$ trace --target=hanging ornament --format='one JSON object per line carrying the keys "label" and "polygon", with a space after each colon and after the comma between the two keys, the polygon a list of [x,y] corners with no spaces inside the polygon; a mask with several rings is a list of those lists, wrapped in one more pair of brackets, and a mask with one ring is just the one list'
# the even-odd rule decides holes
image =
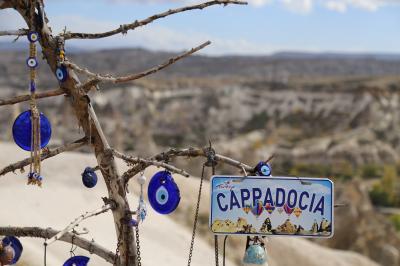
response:
{"label": "hanging ornament", "polygon": [[16,237],[12,236],[7,236],[2,239],[0,247],[0,265],[11,265],[17,263],[21,256],[23,249],[22,245],[20,242]]}
{"label": "hanging ornament", "polygon": [[62,265],[65,266],[86,266],[90,260],[91,259],[85,256],[74,256],[70,258]]}
{"label": "hanging ornament", "polygon": [[[20,114],[15,120],[12,128],[12,132],[14,140],[17,145],[24,150],[29,151],[33,151],[32,142],[32,112],[29,110]],[[41,149],[45,148],[48,144],[50,140],[52,132],[51,125],[47,117],[42,113],[40,113],[40,147]]]}
{"label": "hanging ornament", "polygon": [[266,259],[267,255],[264,247],[263,247],[259,244],[254,244],[249,246],[246,250],[243,260],[243,264],[244,266],[263,265],[266,263]]}
{"label": "hanging ornament", "polygon": [[266,212],[267,211],[270,215],[275,209],[275,208],[272,204],[268,203],[265,205]]}
{"label": "hanging ornament", "polygon": [[56,68],[56,72],[55,72],[57,79],[61,82],[63,82],[67,80],[68,75],[67,68],[65,66],[61,66]]}
{"label": "hanging ornament", "polygon": [[96,174],[93,168],[87,166],[82,174],[82,181],[84,185],[88,188],[92,188],[96,186],[97,182],[98,179]]}
{"label": "hanging ornament", "polygon": [[57,44],[57,67],[55,73],[56,76],[59,81],[62,82],[66,81],[68,77],[68,71],[64,64],[65,58],[64,40],[62,37],[58,36],[57,38],[56,36]]}
{"label": "hanging ornament", "polygon": [[33,31],[29,31],[27,35],[29,42],[34,43],[38,41],[39,40],[39,36],[38,32]]}
{"label": "hanging ornament", "polygon": [[180,194],[179,189],[177,185],[174,181],[172,176],[170,172],[166,171],[160,171],[155,174],[152,178],[149,184],[148,189],[148,197],[150,204],[155,211],[161,214],[168,214],[174,211],[177,207],[180,201]]}
{"label": "hanging ornament", "polygon": [[140,186],[140,194],[138,207],[137,212],[137,224],[139,224],[139,222],[143,222],[146,217],[147,213],[147,210],[146,205],[144,201],[143,192],[143,187],[145,183],[147,178],[145,177],[143,173],[142,173],[138,176],[137,181]]}
{"label": "hanging ornament", "polygon": [[51,136],[51,126],[49,121],[43,114],[39,112],[36,102],[36,68],[38,65],[36,43],[39,39],[39,35],[38,32],[34,31],[35,5],[31,5],[30,16],[31,14],[30,29],[27,35],[29,42],[29,56],[26,62],[29,68],[30,78],[29,82],[30,94],[30,110],[22,113],[18,116],[14,122],[12,130],[14,140],[18,146],[27,151],[30,151],[30,170],[28,174],[28,184],[41,186],[43,178],[41,175],[41,149],[47,146]]}
{"label": "hanging ornament", "polygon": [[252,209],[251,212],[252,210],[253,215],[257,218],[262,214],[264,207],[263,208],[263,203],[259,200]]}
{"label": "hanging ornament", "polygon": [[260,161],[255,168],[255,171],[258,176],[270,176],[272,174],[272,170],[269,164],[263,161]]}

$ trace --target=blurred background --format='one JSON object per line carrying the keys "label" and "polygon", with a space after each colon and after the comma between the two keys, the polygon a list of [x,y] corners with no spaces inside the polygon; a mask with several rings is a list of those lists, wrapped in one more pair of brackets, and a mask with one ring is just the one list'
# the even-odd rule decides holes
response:
{"label": "blurred background", "polygon": [[[228,155],[252,166],[274,154],[272,163],[273,175],[328,177],[335,181],[336,203],[345,203],[345,207],[335,209],[335,236],[331,239],[314,241],[317,245],[356,253],[365,257],[365,262],[346,260],[341,265],[400,265],[400,34],[400,0],[249,0],[249,6],[216,6],[200,11],[187,12],[160,20],[122,36],[117,36],[99,40],[74,40],[66,43],[66,56],[74,62],[95,72],[123,75],[138,72],[158,64],[175,54],[209,40],[213,43],[199,54],[186,59],[152,76],[124,85],[101,85],[99,91],[91,92],[92,102],[112,146],[135,155],[149,156],[171,147],[205,146],[211,140],[218,153]],[[114,0],[82,1],[50,0],[45,2],[50,25],[54,34],[65,31],[80,32],[102,32],[171,8],[194,3],[188,0]],[[13,38],[3,37],[0,41],[0,99],[28,92],[28,73],[25,64],[29,46],[23,37],[13,43]],[[47,114],[53,125],[52,147],[76,139],[82,135],[69,103],[62,97],[39,100],[39,109]],[[29,108],[28,103],[1,108],[0,123],[1,143],[12,142],[11,126],[15,117],[22,111]],[[22,19],[12,10],[1,10],[0,15],[0,30],[25,28]],[[43,59],[39,69],[39,91],[56,88],[58,83]],[[190,231],[194,206],[186,204],[171,217]],[[173,162],[196,176],[200,175],[202,162],[198,160]],[[208,211],[205,206],[200,221],[201,235],[211,246],[212,242],[208,227]],[[228,245],[241,251],[227,255],[239,266],[243,247],[234,240]],[[222,174],[237,174],[236,170],[220,164],[216,170]],[[295,265],[277,260],[270,265]],[[303,265],[320,265],[320,260]],[[1,168],[11,162],[1,161]]]}

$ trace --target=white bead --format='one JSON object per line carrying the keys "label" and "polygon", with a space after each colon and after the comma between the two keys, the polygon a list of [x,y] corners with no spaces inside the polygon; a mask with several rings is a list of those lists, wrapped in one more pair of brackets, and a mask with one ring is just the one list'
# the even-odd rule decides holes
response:
{"label": "white bead", "polygon": [[140,175],[137,177],[137,181],[140,185],[144,185],[146,181],[146,177],[144,175]]}

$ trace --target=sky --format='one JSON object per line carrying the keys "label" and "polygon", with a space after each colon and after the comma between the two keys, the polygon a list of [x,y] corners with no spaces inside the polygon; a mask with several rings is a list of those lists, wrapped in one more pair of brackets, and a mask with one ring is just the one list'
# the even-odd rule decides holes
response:
{"label": "sky", "polygon": [[[140,47],[153,50],[182,51],[198,45],[208,40],[213,43],[201,53],[212,55],[250,55],[269,54],[284,51],[359,53],[400,53],[400,0],[249,0],[248,6],[214,6],[206,9],[177,14],[154,22],[149,25],[122,35],[99,40],[72,40],[67,45],[86,49]],[[199,1],[187,0],[49,0],[45,1],[47,13],[53,32],[58,33],[65,28],[70,31],[89,32],[100,32],[116,28],[123,24],[132,22],[172,8],[198,3]],[[0,30],[10,30],[24,27],[24,23],[13,10],[0,10]],[[9,38],[2,37],[7,42]]]}

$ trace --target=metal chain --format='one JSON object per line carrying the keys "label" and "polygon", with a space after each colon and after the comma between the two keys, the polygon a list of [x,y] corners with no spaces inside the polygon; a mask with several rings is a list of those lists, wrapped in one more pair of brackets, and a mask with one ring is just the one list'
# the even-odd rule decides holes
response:
{"label": "metal chain", "polygon": [[216,266],[219,266],[219,256],[218,241],[218,235],[216,235],[214,236],[215,246],[215,262]]}
{"label": "metal chain", "polygon": [[122,225],[123,227],[122,223],[121,226],[119,230],[119,234],[117,244],[116,250],[115,252],[114,265],[117,265],[117,262],[119,257],[120,249],[119,249],[122,243],[122,232],[123,230]]}
{"label": "metal chain", "polygon": [[139,226],[136,226],[135,230],[136,236],[136,244],[137,260],[137,266],[141,266],[141,258],[140,247],[139,230]]}
{"label": "metal chain", "polygon": [[192,257],[194,245],[195,238],[197,225],[199,211],[201,196],[203,180],[204,179],[205,165],[203,165],[199,189],[197,202],[194,220],[192,235],[189,253],[188,260],[188,264],[186,265],[190,266],[191,264]]}

